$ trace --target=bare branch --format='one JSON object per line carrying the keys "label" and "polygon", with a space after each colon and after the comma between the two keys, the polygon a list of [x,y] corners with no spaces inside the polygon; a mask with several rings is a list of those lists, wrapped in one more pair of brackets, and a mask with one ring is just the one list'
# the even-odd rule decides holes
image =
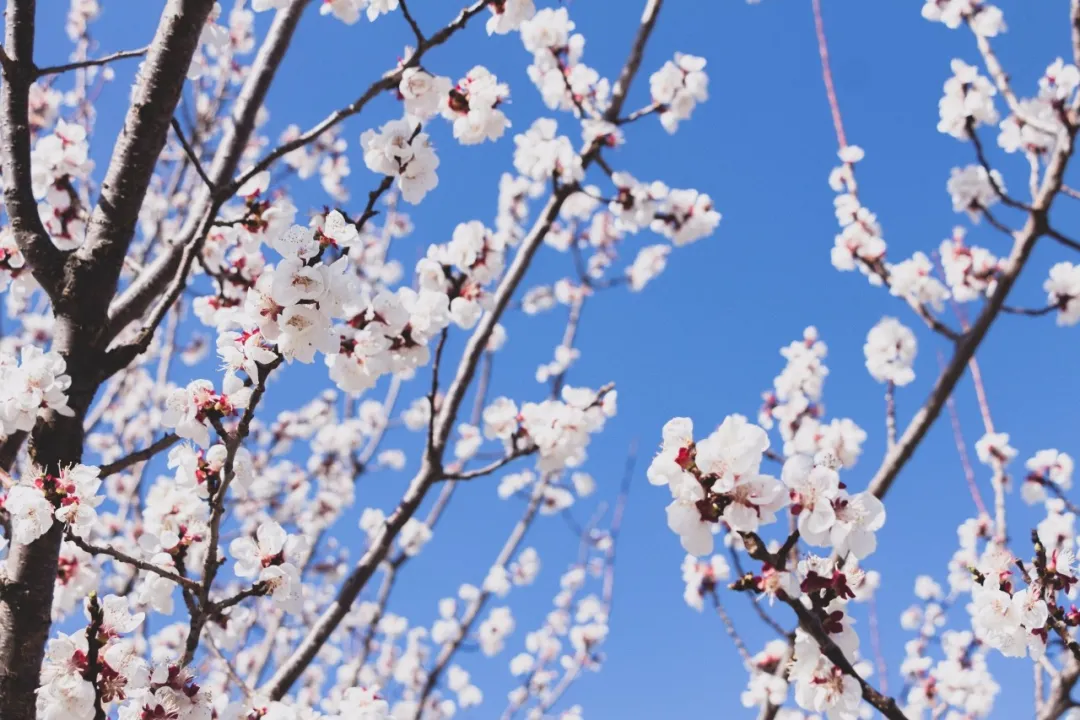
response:
{"label": "bare branch", "polygon": [[1014,230],[1004,223],[997,219],[995,215],[991,213],[988,209],[980,207],[979,209],[983,215],[992,226],[1010,238],[1014,238]]}
{"label": "bare branch", "polygon": [[714,603],[714,607],[724,626],[726,632],[732,640],[744,663],[748,665],[752,662],[751,654],[748,650],[737,631],[731,618],[727,613],[721,602],[717,591],[713,589],[710,594]]}
{"label": "bare branch", "polygon": [[813,0],[812,7],[815,26],[815,31],[826,94],[829,105],[835,133],[838,143],[841,149],[847,146],[847,142],[830,63],[828,46],[826,39],[821,9],[820,0]]}
{"label": "bare branch", "polygon": [[413,32],[419,47],[423,47],[427,41],[417,22],[411,13],[406,0],[399,0],[399,6],[406,21]]}
{"label": "bare branch", "polygon": [[457,472],[444,473],[440,480],[465,481],[487,476],[517,459],[533,454],[537,451],[536,446],[528,446],[530,447],[520,449],[516,448],[511,452],[486,466],[472,470]]}
{"label": "bare branch", "polygon": [[662,105],[653,103],[632,112],[628,115],[615,121],[615,125],[623,125],[632,123],[653,113],[660,111]]}
{"label": "bare branch", "polygon": [[212,193],[214,190],[214,185],[207,175],[194,150],[188,142],[184,135],[179,123],[174,116],[170,122],[172,128],[178,139],[185,153],[194,167],[197,173]]}
{"label": "bare branch", "polygon": [[175,444],[180,438],[174,433],[168,433],[144,449],[133,452],[113,462],[100,466],[100,477],[103,478],[121,471],[139,463],[146,461]]}
{"label": "bare branch", "polygon": [[978,162],[986,172],[987,178],[996,195],[1007,206],[1030,211],[1030,206],[1013,198],[1006,193],[995,177],[995,172],[990,164],[979,136],[975,128],[974,121],[970,119],[967,122],[968,135],[975,149]]}
{"label": "bare branch", "polygon": [[1040,308],[1026,308],[1003,305],[1001,309],[1004,313],[1014,314],[1028,316],[1043,316],[1051,313],[1059,309],[1059,305],[1053,304]]}
{"label": "bare branch", "polygon": [[36,77],[52,75],[74,70],[105,65],[112,62],[124,59],[146,56],[151,46],[144,47],[132,50],[121,51],[99,58],[40,68],[36,70]]}
{"label": "bare branch", "polygon": [[106,555],[141,570],[161,576],[183,587],[194,589],[200,587],[198,582],[129,555],[123,552],[110,547],[98,546],[93,545],[68,531],[66,539],[74,544],[84,551],[92,555]]}
{"label": "bare branch", "polygon": [[1074,250],[1080,251],[1080,243],[1051,228],[1046,228],[1046,234],[1060,243]]}
{"label": "bare branch", "polygon": [[141,72],[138,84],[102,184],[100,200],[89,218],[85,243],[74,253],[77,259],[76,277],[81,286],[76,298],[75,316],[99,324],[114,294],[126,254],[134,234],[136,222],[159,157],[165,145],[173,115],[181,95],[187,72],[207,19],[214,5],[213,0],[168,0]]}
{"label": "bare branch", "polygon": [[59,296],[64,284],[64,255],[52,243],[39,215],[37,202],[32,192],[31,171],[31,131],[28,114],[29,91],[34,75],[35,0],[8,0],[5,22],[6,59],[3,64],[3,82],[0,86],[0,163],[4,180],[4,201],[17,243],[37,281],[54,300]]}
{"label": "bare branch", "polygon": [[[955,401],[951,395],[947,400],[947,406],[949,411],[954,438],[963,473],[971,495],[981,516],[989,517],[989,513],[978,487],[974,471],[967,452],[967,447],[965,443],[958,413],[955,406]],[[944,369],[944,359],[939,355],[939,362]]]}

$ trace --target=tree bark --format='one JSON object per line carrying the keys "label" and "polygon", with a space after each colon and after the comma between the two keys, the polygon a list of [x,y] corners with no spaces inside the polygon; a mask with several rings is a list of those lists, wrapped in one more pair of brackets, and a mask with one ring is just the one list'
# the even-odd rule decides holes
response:
{"label": "tree bark", "polygon": [[[101,383],[108,309],[157,158],[163,148],[188,69],[214,0],[170,0],[164,10],[123,129],[117,141],[99,203],[91,218],[86,243],[75,253],[61,254],[51,243],[37,215],[37,205],[29,186],[29,125],[27,119],[27,92],[35,72],[32,60],[35,4],[32,0],[9,0],[6,15],[6,43],[12,54],[4,64],[5,80],[0,98],[4,136],[1,158],[6,178],[5,203],[29,265],[52,299],[55,322],[52,349],[64,356],[72,382],[68,397],[74,418],[48,413],[31,432],[29,453],[34,464],[50,475],[82,459],[84,418]],[[37,687],[49,631],[62,528],[57,525],[30,545],[11,544],[5,575],[0,581],[0,717],[4,720],[34,720]]]}

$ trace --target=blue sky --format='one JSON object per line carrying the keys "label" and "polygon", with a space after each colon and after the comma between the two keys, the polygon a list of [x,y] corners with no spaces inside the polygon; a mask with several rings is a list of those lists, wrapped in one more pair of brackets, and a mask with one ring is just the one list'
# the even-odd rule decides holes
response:
{"label": "blue sky", "polygon": [[[685,607],[678,568],[684,554],[663,519],[668,493],[645,483],[644,471],[666,419],[687,414],[704,434],[731,412],[755,416],[761,396],[783,364],[777,350],[814,324],[830,347],[825,398],[829,417],[851,417],[869,432],[862,459],[843,479],[855,490],[866,486],[885,448],[882,389],[864,372],[862,348],[866,333],[883,314],[895,315],[919,333],[918,380],[897,396],[902,426],[922,401],[937,372],[936,351],[948,352],[900,303],[854,274],[838,274],[828,260],[836,229],[827,174],[836,161],[835,142],[822,86],[809,1],[774,0],[748,7],[741,1],[667,0],[630,101],[631,108],[647,103],[647,75],[680,50],[708,59],[711,99],[671,138],[651,118],[627,128],[628,144],[608,157],[616,169],[709,193],[724,218],[715,236],[671,253],[667,272],[641,293],[607,292],[587,307],[571,384],[618,382],[620,413],[591,445],[588,465],[607,500],[615,496],[627,447],[637,438],[642,449],[619,552],[616,606],[602,674],[583,678],[568,696],[594,718],[680,717],[701,710],[750,717],[737,703],[746,676],[718,618]],[[952,59],[979,60],[971,34],[921,20],[917,4],[825,0],[825,12],[837,86],[850,141],[867,149],[858,175],[864,202],[880,216],[892,259],[934,249],[965,217],[954,214],[944,186],[951,167],[973,162],[972,149],[936,131],[937,102]],[[924,571],[943,581],[958,523],[973,514],[946,417],[941,418],[887,497],[888,521],[868,565],[884,574],[878,603],[882,641],[894,691],[907,634],[898,627],[899,613],[911,602],[913,578]],[[979,354],[997,424],[1025,458],[1042,447],[1077,452],[1076,330],[1057,329],[1050,318],[1004,317],[991,332]],[[410,35],[399,15],[348,27],[309,11],[268,101],[272,138],[289,122],[309,126],[356,96],[393,62]],[[494,478],[464,487],[432,544],[407,570],[395,610],[425,624],[435,617],[435,601],[465,581],[479,584],[519,510],[496,499]],[[397,246],[406,267],[432,242],[444,242],[458,221],[493,219],[498,176],[511,165],[512,139],[472,148],[456,147],[445,125],[433,133],[442,161],[439,186],[412,215],[418,232]],[[512,682],[505,664],[548,610],[551,595],[576,543],[561,521],[538,522],[529,540],[541,551],[545,566],[535,586],[510,596],[519,626],[500,659],[463,658],[488,700],[471,717],[494,716]],[[429,57],[429,70],[456,78],[481,61],[512,87],[507,113],[519,133],[546,111],[523,71],[529,59],[516,36],[488,39],[479,24]],[[994,43],[1021,96],[1032,93],[1042,68],[1070,49],[1065,3],[1002,2],[1010,31]],[[563,323],[561,314],[507,322],[511,343],[497,361],[494,392],[539,400],[545,391],[531,379],[537,363],[549,360]],[[585,61],[611,77],[620,68],[639,17],[639,0],[577,0],[566,4],[587,40]],[[139,45],[150,38],[160,2],[110,0],[94,29],[102,54]],[[356,214],[376,181],[355,151],[360,131],[398,116],[392,99],[382,98],[345,125],[353,171],[348,181]],[[996,660],[990,665],[1005,689],[993,716],[1020,717],[1031,713],[1028,662]],[[124,111],[129,64],[103,98],[93,150],[102,171]],[[68,51],[61,21],[67,2],[41,0],[38,64],[63,63]],[[1066,252],[1043,241],[1014,293],[1015,304],[1040,306],[1046,269]],[[361,483],[358,503],[387,505],[402,492],[407,476],[379,475]],[[768,638],[742,597],[724,597],[753,652]],[[970,380],[963,379],[956,394],[969,444],[982,434]],[[414,0],[412,9],[429,32],[456,12],[458,2]],[[534,283],[569,271],[570,259],[545,248],[528,279]],[[276,383],[266,403],[273,410],[306,400],[306,383]],[[1019,548],[1036,516],[1013,498],[1011,524]],[[968,238],[1001,254],[1008,251],[1002,236],[981,225]],[[1024,187],[1027,167],[996,156],[1010,186]],[[294,188],[300,210],[325,202],[317,184]],[[561,129],[576,138],[573,118],[560,116]],[[415,443],[390,436],[387,447],[415,448]],[[1061,207],[1058,224],[1067,229],[1073,214]],[[978,473],[983,492],[989,494],[989,474]]]}

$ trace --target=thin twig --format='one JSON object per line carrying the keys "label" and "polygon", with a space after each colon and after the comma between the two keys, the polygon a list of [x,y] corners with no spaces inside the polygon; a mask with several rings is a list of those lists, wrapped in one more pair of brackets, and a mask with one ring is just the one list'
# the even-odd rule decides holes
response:
{"label": "thin twig", "polygon": [[[989,513],[977,484],[975,474],[967,452],[966,445],[961,428],[959,415],[956,409],[955,400],[950,396],[946,402],[951,422],[955,443],[967,486],[978,511],[981,517],[989,517]],[[943,357],[939,354],[939,362],[944,369],[945,364]]]}
{"label": "thin twig", "polygon": [[116,473],[141,462],[145,462],[164,450],[169,448],[181,438],[173,432],[165,435],[147,447],[129,454],[113,462],[101,466],[99,476],[103,478]]}
{"label": "thin twig", "polygon": [[1052,304],[1041,308],[1031,308],[1015,307],[1003,305],[1001,309],[1004,313],[1028,316],[1043,316],[1051,313],[1059,309],[1059,304]]}
{"label": "thin twig", "polygon": [[1080,251],[1080,243],[1064,235],[1058,231],[1051,228],[1047,228],[1044,233],[1062,244],[1074,250]]}
{"label": "thin twig", "polygon": [[424,46],[427,41],[417,22],[412,15],[408,6],[407,0],[399,0],[399,6],[405,19],[411,28],[416,39],[419,47]]}
{"label": "thin twig", "polygon": [[885,396],[886,406],[886,429],[887,447],[890,451],[896,444],[896,413],[895,390],[895,382],[889,381],[886,385],[886,392]]}
{"label": "thin twig", "polygon": [[68,531],[66,539],[74,544],[84,551],[92,555],[106,555],[137,568],[163,577],[181,586],[196,590],[199,586],[198,582],[134,557],[114,548],[92,545],[78,536]]}
{"label": "thin twig", "polygon": [[151,46],[145,46],[137,49],[117,52],[100,58],[83,60],[76,62],[46,67],[37,69],[35,75],[39,77],[57,74],[73,70],[104,65],[119,60],[145,56]]}
{"label": "thin twig", "polygon": [[178,121],[175,116],[171,118],[171,126],[179,141],[185,153],[191,162],[197,173],[206,185],[209,190],[213,193],[215,189],[213,182],[210,180],[194,150],[188,142]]}
{"label": "thin twig", "polygon": [[726,632],[732,640],[744,663],[749,666],[752,662],[752,657],[745,644],[738,633],[731,618],[727,613],[720,600],[719,595],[715,589],[710,592],[714,605],[714,607],[724,626]]}

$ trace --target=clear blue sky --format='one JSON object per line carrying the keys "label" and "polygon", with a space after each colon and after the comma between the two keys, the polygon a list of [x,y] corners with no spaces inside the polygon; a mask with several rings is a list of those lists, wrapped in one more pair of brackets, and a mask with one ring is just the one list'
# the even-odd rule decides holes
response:
{"label": "clear blue sky", "polygon": [[[638,176],[709,193],[724,217],[716,236],[672,253],[667,272],[642,294],[608,293],[587,307],[572,384],[618,383],[620,414],[590,448],[589,470],[600,480],[601,494],[613,499],[628,444],[638,438],[643,450],[620,546],[615,614],[603,672],[582,679],[568,696],[594,718],[684,717],[695,711],[734,717],[750,716],[737,705],[746,677],[718,619],[686,608],[678,571],[683,554],[663,518],[668,493],[645,483],[643,472],[667,418],[688,414],[704,432],[735,411],[753,416],[782,361],[776,350],[815,324],[830,347],[825,399],[830,416],[851,417],[870,433],[861,462],[843,478],[855,490],[864,487],[883,453],[883,390],[864,372],[862,346],[867,330],[884,314],[896,315],[919,332],[918,380],[898,395],[901,424],[922,401],[937,371],[938,339],[927,335],[902,304],[854,274],[837,274],[828,261],[836,226],[826,176],[837,159],[807,0],[767,0],[754,7],[737,0],[667,0],[629,106],[645,104],[648,75],[678,50],[707,57],[712,98],[671,138],[651,119],[628,128],[628,143],[609,162]],[[824,8],[848,138],[868,151],[859,169],[863,201],[880,215],[892,259],[934,249],[964,217],[953,214],[944,186],[951,167],[974,161],[971,149],[936,131],[937,102],[953,56],[977,63],[972,36],[921,20],[918,3],[826,0]],[[907,634],[897,624],[917,574],[928,571],[942,581],[959,522],[973,514],[946,418],[941,418],[887,498],[888,520],[868,565],[884,573],[879,602],[883,642],[894,691]],[[993,328],[980,354],[996,422],[1025,457],[1046,446],[1077,453],[1076,329],[1055,329],[1052,318],[1004,318]],[[291,121],[306,127],[355,97],[394,60],[409,35],[400,15],[346,27],[311,10],[269,98],[271,136]],[[435,618],[435,601],[464,581],[480,583],[519,510],[496,500],[494,478],[464,488],[432,544],[406,571],[396,610],[423,624]],[[398,246],[406,266],[463,220],[493,218],[498,177],[511,164],[512,140],[471,148],[456,148],[445,125],[433,133],[443,161],[440,185],[412,215],[419,231]],[[462,657],[488,698],[470,717],[496,716],[512,681],[505,665],[542,618],[574,543],[560,520],[538,523],[529,541],[541,550],[544,568],[535,586],[510,596],[519,627],[501,658]],[[1070,50],[1065,2],[1002,2],[1010,28],[995,44],[1021,95],[1030,94],[1043,67]],[[524,71],[528,58],[516,36],[488,39],[479,25],[429,57],[429,69],[456,78],[481,61],[512,87],[508,114],[518,132],[545,111]],[[575,0],[566,4],[587,39],[585,61],[610,75],[619,70],[639,16],[640,0]],[[497,363],[495,392],[540,398],[531,376],[558,340],[562,315],[508,323],[511,343]],[[148,41],[160,2],[109,0],[95,30],[104,54]],[[391,100],[384,98],[347,123],[355,213],[376,181],[355,151],[360,131],[398,116]],[[1006,688],[994,717],[1030,715],[1030,664],[997,658],[990,665]],[[67,0],[41,0],[38,63],[62,62],[68,54],[61,23]],[[1051,262],[1066,257],[1058,247],[1039,246],[1014,296],[1017,304],[1042,305],[1041,283]],[[103,165],[121,118],[126,92],[119,82],[104,96],[93,153]],[[359,486],[359,504],[385,504],[400,494],[407,477],[372,476]],[[727,594],[727,601],[753,652],[768,638],[742,598]],[[451,16],[458,1],[413,0],[413,10],[428,31]],[[956,391],[969,444],[981,436],[972,385],[965,378]],[[271,388],[269,407],[284,408],[304,400],[304,385],[279,383]],[[570,267],[570,259],[546,249],[530,279],[553,277]],[[1013,496],[1012,533],[1021,545],[1033,517]],[[1004,254],[1003,237],[982,226],[969,239]],[[315,183],[295,193],[301,211],[325,201]],[[1009,185],[1023,187],[1027,170],[1011,158],[1002,164]],[[573,118],[561,116],[562,130],[577,138]],[[390,436],[387,447],[413,448],[416,444]],[[983,492],[989,494],[989,476],[980,471]]]}

